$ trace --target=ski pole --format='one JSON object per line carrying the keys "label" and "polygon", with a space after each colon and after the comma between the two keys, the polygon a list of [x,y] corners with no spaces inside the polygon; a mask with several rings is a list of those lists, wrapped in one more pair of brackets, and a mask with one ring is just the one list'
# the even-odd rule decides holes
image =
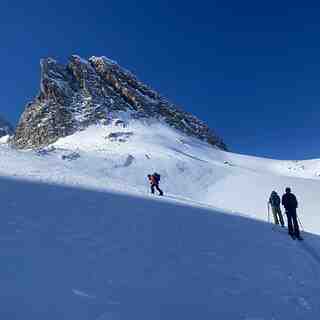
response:
{"label": "ski pole", "polygon": [[297,219],[301,227],[302,232],[304,232],[304,229],[300,219],[299,220],[299,216],[297,216]]}

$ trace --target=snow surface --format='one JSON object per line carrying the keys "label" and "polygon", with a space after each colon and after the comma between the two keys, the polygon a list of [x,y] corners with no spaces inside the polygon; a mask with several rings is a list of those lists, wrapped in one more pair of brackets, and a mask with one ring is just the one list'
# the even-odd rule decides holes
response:
{"label": "snow surface", "polygon": [[[60,140],[45,149],[20,151],[11,148],[3,141],[0,145],[0,186],[2,198],[2,211],[0,224],[1,262],[0,266],[1,296],[0,313],[2,319],[63,319],[92,320],[127,319],[231,319],[255,320],[270,319],[318,319],[320,312],[319,296],[320,292],[320,219],[318,213],[317,195],[320,191],[320,160],[278,161],[223,152],[195,139],[183,135],[163,124],[149,120],[144,123],[131,121],[119,114],[125,124],[97,125]],[[272,190],[282,191],[287,186],[291,187],[299,202],[299,215],[304,227],[309,233],[304,232],[305,242],[297,242],[288,238],[285,229],[273,229],[267,222],[267,200]],[[150,196],[146,175],[155,171],[161,173],[161,185],[167,197]]]}

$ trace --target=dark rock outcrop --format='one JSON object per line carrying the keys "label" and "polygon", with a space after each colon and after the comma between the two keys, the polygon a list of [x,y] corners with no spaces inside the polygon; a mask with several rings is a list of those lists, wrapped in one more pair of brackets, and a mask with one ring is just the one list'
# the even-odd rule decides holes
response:
{"label": "dark rock outcrop", "polygon": [[60,64],[50,58],[41,60],[41,89],[39,94],[26,108],[19,121],[12,143],[19,148],[36,148],[46,146],[60,138],[71,134],[86,127],[91,124],[112,119],[112,114],[117,111],[130,111],[132,118],[155,118],[163,120],[171,126],[189,135],[193,136],[225,150],[226,147],[222,140],[213,133],[206,124],[189,113],[185,112],[168,101],[158,93],[139,81],[135,76],[112,61],[104,57],[92,57],[87,61],[73,54],[66,66]]}
{"label": "dark rock outcrop", "polygon": [[4,136],[10,135],[8,136],[10,136],[14,134],[14,130],[10,123],[1,117],[0,118],[0,138]]}

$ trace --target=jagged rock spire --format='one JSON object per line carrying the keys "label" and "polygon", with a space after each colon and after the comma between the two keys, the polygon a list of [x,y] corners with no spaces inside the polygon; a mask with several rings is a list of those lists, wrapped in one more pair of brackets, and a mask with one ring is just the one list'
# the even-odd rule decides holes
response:
{"label": "jagged rock spire", "polygon": [[41,74],[40,93],[33,101],[28,104],[19,121],[13,141],[14,145],[19,148],[35,148],[45,146],[54,142],[61,137],[67,136],[92,124],[107,119],[116,111],[130,111],[133,118],[156,118],[161,119],[173,127],[189,135],[196,137],[222,149],[227,148],[220,138],[213,133],[205,123],[174,105],[164,98],[158,93],[139,81],[133,74],[122,68],[115,62],[105,57],[92,57],[87,61],[76,55],[72,55],[67,65],[63,65],[51,58],[41,59]]}

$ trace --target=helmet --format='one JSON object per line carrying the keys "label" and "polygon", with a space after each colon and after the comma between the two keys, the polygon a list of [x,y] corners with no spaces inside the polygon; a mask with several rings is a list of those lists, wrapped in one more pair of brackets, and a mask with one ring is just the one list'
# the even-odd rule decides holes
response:
{"label": "helmet", "polygon": [[286,193],[290,193],[291,192],[291,188],[289,187],[288,186],[285,190]]}

